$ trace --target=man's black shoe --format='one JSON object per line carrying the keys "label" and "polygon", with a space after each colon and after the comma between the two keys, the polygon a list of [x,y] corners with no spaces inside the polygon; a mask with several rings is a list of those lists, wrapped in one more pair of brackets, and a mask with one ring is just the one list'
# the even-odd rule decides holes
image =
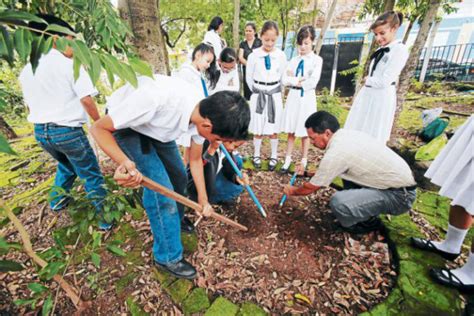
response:
{"label": "man's black shoe", "polygon": [[195,228],[192,222],[191,222],[185,215],[181,221],[181,232],[185,233],[189,233],[190,234],[194,232]]}
{"label": "man's black shoe", "polygon": [[155,261],[156,266],[178,278],[191,279],[192,279],[196,278],[197,274],[197,272],[195,268],[188,262],[187,262],[184,258],[179,261],[175,263],[161,264]]}
{"label": "man's black shoe", "polygon": [[382,226],[383,225],[381,221],[378,217],[373,217],[368,220],[363,222],[361,222],[356,224],[348,227],[344,227],[344,231],[345,230],[350,233],[357,234],[365,234],[374,231],[379,230]]}

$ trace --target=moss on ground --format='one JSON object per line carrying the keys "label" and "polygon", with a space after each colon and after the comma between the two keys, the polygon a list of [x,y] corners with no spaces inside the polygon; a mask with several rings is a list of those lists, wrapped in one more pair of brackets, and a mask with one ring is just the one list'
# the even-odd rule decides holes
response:
{"label": "moss on ground", "polygon": [[138,304],[133,301],[133,297],[129,296],[126,300],[129,312],[130,312],[131,316],[145,316],[149,315],[148,313],[144,312]]}
{"label": "moss on ground", "polygon": [[191,234],[186,233],[182,233],[181,235],[181,239],[185,253],[192,253],[198,250],[198,239],[196,234],[195,233]]}
{"label": "moss on ground", "polygon": [[133,280],[138,276],[138,274],[133,272],[125,275],[116,281],[115,284],[116,287],[115,290],[118,295],[122,293],[123,293],[124,289],[130,284],[132,284]]}
{"label": "moss on ground", "polygon": [[193,283],[191,281],[184,279],[179,279],[164,288],[165,291],[169,294],[173,301],[177,304],[181,304],[188,295],[193,287]]}
{"label": "moss on ground", "polygon": [[243,303],[238,313],[238,316],[266,316],[267,314],[262,308],[255,304],[254,303],[246,302],[247,303]]}
{"label": "moss on ground", "polygon": [[183,302],[182,305],[183,312],[188,315],[201,312],[209,308],[210,302],[205,289],[201,288],[195,288],[189,294]]}
{"label": "moss on ground", "polygon": [[218,297],[212,304],[209,309],[208,309],[204,315],[207,316],[233,316],[237,314],[239,310],[239,307],[235,304],[223,297]]}

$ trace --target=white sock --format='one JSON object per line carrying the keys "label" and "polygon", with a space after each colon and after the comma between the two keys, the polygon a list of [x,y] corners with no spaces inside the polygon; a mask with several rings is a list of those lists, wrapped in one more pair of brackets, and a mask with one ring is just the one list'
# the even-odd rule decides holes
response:
{"label": "white sock", "polygon": [[286,156],[284,164],[282,167],[282,169],[288,169],[290,166],[292,161],[291,156]]}
{"label": "white sock", "polygon": [[254,138],[253,142],[254,146],[254,157],[260,157],[260,153],[261,149],[262,139],[260,139]]}
{"label": "white sock", "polygon": [[432,242],[438,249],[446,252],[455,254],[460,253],[462,244],[469,229],[460,229],[448,224],[448,230],[444,241],[440,242]]}
{"label": "white sock", "polygon": [[306,168],[307,164],[307,160],[308,162],[307,158],[302,158],[301,163],[303,166],[304,167]]}
{"label": "white sock", "polygon": [[271,147],[271,158],[276,159],[277,159],[278,155],[278,138],[276,139],[270,139]]}
{"label": "white sock", "polygon": [[451,270],[450,271],[457,277],[461,280],[463,284],[468,285],[474,285],[474,253],[470,252],[468,259],[465,265],[457,269]]}

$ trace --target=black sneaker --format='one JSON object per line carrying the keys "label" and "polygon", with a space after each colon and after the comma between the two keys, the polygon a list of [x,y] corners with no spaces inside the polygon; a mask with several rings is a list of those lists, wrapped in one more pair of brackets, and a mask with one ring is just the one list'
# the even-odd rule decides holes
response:
{"label": "black sneaker", "polygon": [[185,216],[184,216],[182,220],[181,221],[181,232],[185,233],[189,233],[190,234],[194,232],[195,228],[193,224],[190,220],[190,219]]}
{"label": "black sneaker", "polygon": [[188,279],[192,279],[196,278],[197,274],[197,272],[195,268],[188,262],[187,262],[184,258],[179,261],[175,263],[161,264],[155,261],[155,265],[159,268],[169,273],[178,278]]}
{"label": "black sneaker", "polygon": [[349,227],[344,227],[344,230],[350,233],[357,234],[365,234],[374,231],[379,230],[382,226],[383,225],[381,221],[378,217],[373,217],[368,220],[363,222],[358,223]]}

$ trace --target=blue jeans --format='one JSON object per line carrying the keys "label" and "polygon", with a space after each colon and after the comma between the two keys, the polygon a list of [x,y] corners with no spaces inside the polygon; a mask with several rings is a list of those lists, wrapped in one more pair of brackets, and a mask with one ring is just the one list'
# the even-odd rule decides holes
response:
{"label": "blue jeans", "polygon": [[[171,190],[183,195],[186,187],[186,172],[177,146],[174,141],[166,143],[160,142],[142,135],[130,129],[124,129],[113,132],[117,142],[126,155],[136,164],[138,170],[145,176]],[[153,246],[153,254],[156,261],[162,264],[177,262],[182,259],[183,250],[180,233],[180,214],[177,203],[173,200],[151,190],[144,188],[143,199],[143,205],[147,213],[149,219],[154,241]]]}
{"label": "blue jeans", "polygon": [[[73,127],[59,126],[53,123],[48,123],[44,124],[34,124],[35,137],[42,148],[58,161],[57,170],[54,186],[62,188],[66,192],[70,191],[77,176],[85,182],[85,189],[87,193],[87,197],[91,199],[98,213],[102,211],[102,204],[106,194],[103,177],[95,155],[91,147],[84,131],[81,127]],[[50,193],[50,207],[54,210],[62,209],[67,200],[63,193],[53,189]]]}
{"label": "blue jeans", "polygon": [[[241,194],[243,190],[243,186],[230,181],[226,178],[221,170],[216,176],[215,189],[214,193],[209,198],[212,203],[218,203],[230,201],[237,197]],[[238,168],[242,170],[243,163],[242,159],[240,155],[235,155],[235,159],[237,163]]]}

